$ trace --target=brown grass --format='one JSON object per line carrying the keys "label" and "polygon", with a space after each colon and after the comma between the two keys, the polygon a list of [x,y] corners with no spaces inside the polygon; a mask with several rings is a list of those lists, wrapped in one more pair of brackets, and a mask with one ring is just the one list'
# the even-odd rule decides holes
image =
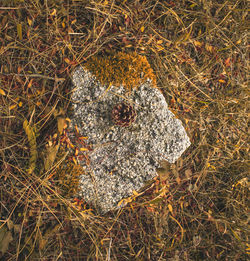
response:
{"label": "brown grass", "polygon": [[[35,0],[2,0],[0,6],[0,190],[0,258],[6,260],[246,260],[249,254],[248,231],[248,195],[249,189],[248,172],[247,69],[247,40],[246,13],[247,0],[172,1],[134,0],[117,1],[107,0],[94,1],[88,0]],[[131,51],[147,57],[157,78],[157,85],[164,92],[170,109],[182,120],[193,144],[175,164],[165,164],[158,179],[139,197],[124,209],[100,216],[81,200],[66,197],[54,173],[69,156],[65,154],[57,155],[57,145],[66,146],[61,140],[66,138],[59,118],[66,118],[69,102],[70,78],[72,70],[80,63],[84,62],[94,55],[107,55],[122,51],[126,53]],[[26,119],[28,126],[22,127]],[[48,154],[52,163],[48,164]]]}

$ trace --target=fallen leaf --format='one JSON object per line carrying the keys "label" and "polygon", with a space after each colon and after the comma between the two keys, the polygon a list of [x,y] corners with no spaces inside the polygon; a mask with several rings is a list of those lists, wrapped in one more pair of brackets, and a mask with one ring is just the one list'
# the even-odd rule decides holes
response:
{"label": "fallen leaf", "polygon": [[202,47],[203,43],[202,43],[198,41],[194,41],[194,45],[197,47]]}
{"label": "fallen leaf", "polygon": [[168,178],[171,171],[171,165],[166,161],[162,161],[160,162],[161,168],[157,168],[156,171],[159,176],[161,181],[163,181],[167,179]]}
{"label": "fallen leaf", "polygon": [[31,79],[28,84],[27,87],[27,88],[31,88],[33,81],[33,79]]}
{"label": "fallen leaf", "polygon": [[53,237],[60,228],[60,224],[56,224],[58,225],[55,225],[55,227],[47,229],[44,233],[43,231],[43,236],[40,230],[39,233],[40,231],[39,236],[39,248],[40,250],[44,249],[44,248],[46,245],[48,241],[48,239]]}
{"label": "fallen leaf", "polygon": [[208,44],[205,44],[205,48],[207,51],[212,53],[214,49],[214,47]]}
{"label": "fallen leaf", "polygon": [[59,144],[58,144],[54,146],[49,146],[46,151],[45,157],[44,164],[45,171],[49,170],[53,164],[57,155],[58,150],[59,148]]}
{"label": "fallen leaf", "polygon": [[36,166],[37,157],[38,157],[37,147],[36,140],[36,136],[35,127],[29,124],[29,123],[26,119],[23,123],[23,128],[28,138],[30,148],[30,152],[29,167],[28,172],[29,174],[33,172]]}
{"label": "fallen leaf", "polygon": [[140,194],[134,190],[133,189],[133,193],[136,197],[137,196]]}
{"label": "fallen leaf", "polygon": [[53,113],[54,117],[56,117],[65,115],[65,110],[64,109],[60,107],[59,109],[55,109]]}
{"label": "fallen leaf", "polygon": [[21,39],[22,41],[22,25],[23,24],[19,23],[17,25],[17,33],[20,41]]}
{"label": "fallen leaf", "polygon": [[190,178],[192,174],[192,170],[190,169],[186,169],[185,172],[186,177],[189,179]]}
{"label": "fallen leaf", "polygon": [[10,106],[9,109],[10,110],[12,110],[17,107],[17,104],[14,104]]}
{"label": "fallen leaf", "polygon": [[226,59],[224,63],[225,63],[226,67],[229,67],[231,65],[230,61],[230,57]]}
{"label": "fallen leaf", "polygon": [[13,221],[9,219],[7,222],[7,226],[10,231],[14,226]]}
{"label": "fallen leaf", "polygon": [[221,83],[225,83],[226,81],[222,79],[217,80]]}
{"label": "fallen leaf", "polygon": [[19,224],[14,224],[14,233],[17,234],[21,231],[21,225]]}
{"label": "fallen leaf", "polygon": [[171,204],[168,204],[168,208],[171,213],[173,213],[173,208]]}
{"label": "fallen leaf", "polygon": [[0,252],[3,254],[5,254],[8,249],[9,245],[9,243],[13,240],[11,232],[9,231],[8,230],[6,226],[2,226],[0,229]]}
{"label": "fallen leaf", "polygon": [[52,16],[56,15],[56,9],[53,9],[53,10],[50,15]]}
{"label": "fallen leaf", "polygon": [[180,177],[178,177],[177,176],[176,181],[179,186],[181,184],[181,180]]}
{"label": "fallen leaf", "polygon": [[65,127],[66,121],[66,119],[62,117],[58,117],[57,120],[57,125],[59,134],[63,134],[62,133]]}
{"label": "fallen leaf", "polygon": [[6,95],[5,91],[0,88],[0,94],[4,96]]}
{"label": "fallen leaf", "polygon": [[28,21],[29,26],[31,26],[33,22],[32,21],[31,19],[27,18],[27,23]]}
{"label": "fallen leaf", "polygon": [[88,149],[86,148],[80,148],[80,151],[88,151]]}
{"label": "fallen leaf", "polygon": [[64,61],[68,64],[72,63],[71,62],[68,58],[65,58]]}
{"label": "fallen leaf", "polygon": [[156,171],[159,176],[161,180],[164,180],[168,178],[169,177],[169,173],[167,169],[163,168],[157,168]]}

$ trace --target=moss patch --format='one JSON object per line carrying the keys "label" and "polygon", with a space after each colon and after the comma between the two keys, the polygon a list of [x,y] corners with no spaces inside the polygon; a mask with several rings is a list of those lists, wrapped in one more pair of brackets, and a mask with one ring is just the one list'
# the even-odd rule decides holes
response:
{"label": "moss patch", "polygon": [[60,188],[61,190],[61,194],[65,197],[70,197],[74,196],[77,192],[79,188],[79,181],[80,177],[84,172],[82,166],[74,164],[74,163],[69,160],[66,164],[61,166],[56,170],[54,178],[55,178],[57,184]]}
{"label": "moss patch", "polygon": [[129,90],[133,88],[137,87],[149,79],[151,80],[154,86],[156,86],[156,78],[150,65],[146,57],[133,52],[127,54],[122,52],[118,52],[118,53],[111,56],[105,57],[99,57],[95,56],[90,58],[85,65],[88,70],[93,73],[102,84],[111,84],[115,86],[120,86],[121,84]]}

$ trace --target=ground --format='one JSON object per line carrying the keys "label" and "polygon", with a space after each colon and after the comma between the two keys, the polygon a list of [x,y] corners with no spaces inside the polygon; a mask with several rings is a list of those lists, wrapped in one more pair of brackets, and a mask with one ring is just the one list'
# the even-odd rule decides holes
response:
{"label": "ground", "polygon": [[[116,0],[2,0],[0,4],[0,184],[0,256],[3,260],[247,260],[249,249],[247,228],[248,224],[248,194],[249,190],[247,132],[248,134],[247,107],[248,94],[247,87],[247,0],[196,0],[190,1]],[[141,192],[128,199],[126,208],[101,216],[81,199],[73,197],[77,189],[78,176],[81,170],[77,164],[78,151],[71,155],[65,153],[71,145],[65,129],[70,120],[70,96],[71,74],[75,67],[96,56],[111,55],[118,52],[139,54],[147,58],[156,77],[157,86],[162,90],[171,110],[183,123],[193,144],[175,164],[163,163],[158,177]]]}

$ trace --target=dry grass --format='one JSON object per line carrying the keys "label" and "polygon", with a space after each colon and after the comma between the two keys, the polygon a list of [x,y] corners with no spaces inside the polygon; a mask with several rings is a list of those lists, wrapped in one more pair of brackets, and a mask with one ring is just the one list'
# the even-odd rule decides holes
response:
{"label": "dry grass", "polygon": [[[249,186],[248,175],[247,120],[247,42],[246,13],[247,0],[160,1],[146,0],[105,1],[77,0],[2,0],[0,4],[0,98],[0,240],[0,259],[5,260],[245,260],[249,254],[247,210]],[[157,84],[164,92],[170,108],[183,122],[193,144],[178,162],[162,169],[160,177],[138,198],[121,211],[109,213],[105,216],[99,216],[81,201],[73,200],[65,196],[64,188],[54,176],[55,170],[69,157],[64,154],[51,165],[46,157],[55,156],[64,134],[58,116],[64,117],[69,105],[68,97],[71,73],[75,66],[94,55],[108,55],[116,51],[130,52],[134,51],[147,57],[157,77]]]}

